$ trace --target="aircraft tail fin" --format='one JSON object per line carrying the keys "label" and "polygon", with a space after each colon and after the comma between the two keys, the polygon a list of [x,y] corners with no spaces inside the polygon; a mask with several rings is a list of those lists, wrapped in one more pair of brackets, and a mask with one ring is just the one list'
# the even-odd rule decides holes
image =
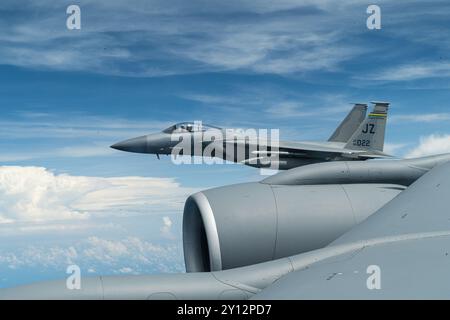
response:
{"label": "aircraft tail fin", "polygon": [[345,118],[336,129],[328,140],[334,142],[347,142],[358,128],[366,116],[367,104],[356,103],[353,108],[348,114]]}
{"label": "aircraft tail fin", "polygon": [[360,125],[358,129],[354,132],[344,148],[360,150],[370,150],[383,151],[385,136],[385,132],[389,103],[385,102],[372,102],[374,105],[374,109]]}

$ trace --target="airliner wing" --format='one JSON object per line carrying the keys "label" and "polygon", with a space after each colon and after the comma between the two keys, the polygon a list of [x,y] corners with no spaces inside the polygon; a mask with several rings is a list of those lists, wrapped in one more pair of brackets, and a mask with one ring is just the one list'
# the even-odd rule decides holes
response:
{"label": "airliner wing", "polygon": [[325,253],[327,258],[314,260],[310,264],[299,271],[289,273],[255,296],[254,299],[450,299],[450,163],[447,162],[431,170],[407,189],[366,220],[339,238],[321,251],[322,257]]}

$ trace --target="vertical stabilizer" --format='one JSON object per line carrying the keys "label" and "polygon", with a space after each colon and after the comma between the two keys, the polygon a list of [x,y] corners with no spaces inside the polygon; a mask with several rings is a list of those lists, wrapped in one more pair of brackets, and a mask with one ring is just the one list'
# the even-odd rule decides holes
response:
{"label": "vertical stabilizer", "polygon": [[358,128],[366,116],[367,104],[356,103],[353,108],[345,118],[336,129],[332,135],[328,140],[334,142],[347,142]]}
{"label": "vertical stabilizer", "polygon": [[372,102],[374,105],[373,111],[369,113],[366,119],[362,122],[357,130],[350,138],[345,148],[349,149],[364,150],[370,150],[383,151],[385,136],[385,132],[389,103],[385,102]]}

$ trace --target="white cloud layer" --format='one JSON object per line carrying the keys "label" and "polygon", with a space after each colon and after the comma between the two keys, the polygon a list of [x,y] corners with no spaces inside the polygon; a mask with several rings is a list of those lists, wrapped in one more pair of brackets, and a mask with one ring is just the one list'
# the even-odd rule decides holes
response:
{"label": "white cloud layer", "polygon": [[93,236],[78,241],[70,245],[60,245],[56,244],[46,245],[30,245],[12,250],[0,250],[0,269],[5,268],[10,270],[27,269],[33,270],[38,269],[52,271],[58,270],[63,275],[68,265],[76,264],[80,266],[82,273],[94,273],[98,271],[105,271],[109,274],[132,273],[147,273],[183,271],[181,247],[176,243],[157,244],[132,236],[120,239],[109,239]]}
{"label": "white cloud layer", "polygon": [[72,219],[86,219],[94,215],[105,215],[139,213],[149,214],[180,211],[187,196],[196,190],[182,187],[172,178],[120,177],[107,178],[99,177],[73,176],[66,174],[56,174],[42,167],[29,167],[5,166],[0,168],[0,222],[48,221]]}
{"label": "white cloud layer", "polygon": [[450,135],[446,135],[432,134],[432,135],[421,137],[419,145],[409,152],[406,156],[407,158],[411,158],[424,156],[437,154],[450,153]]}

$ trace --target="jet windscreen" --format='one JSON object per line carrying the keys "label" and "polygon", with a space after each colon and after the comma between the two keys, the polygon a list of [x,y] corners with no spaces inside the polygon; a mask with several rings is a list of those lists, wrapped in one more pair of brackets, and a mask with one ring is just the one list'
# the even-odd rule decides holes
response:
{"label": "jet windscreen", "polygon": [[189,132],[196,132],[205,131],[211,129],[221,129],[218,127],[207,125],[205,125],[200,122],[185,122],[181,123],[178,123],[162,131],[165,133],[171,133],[178,132],[176,133]]}

